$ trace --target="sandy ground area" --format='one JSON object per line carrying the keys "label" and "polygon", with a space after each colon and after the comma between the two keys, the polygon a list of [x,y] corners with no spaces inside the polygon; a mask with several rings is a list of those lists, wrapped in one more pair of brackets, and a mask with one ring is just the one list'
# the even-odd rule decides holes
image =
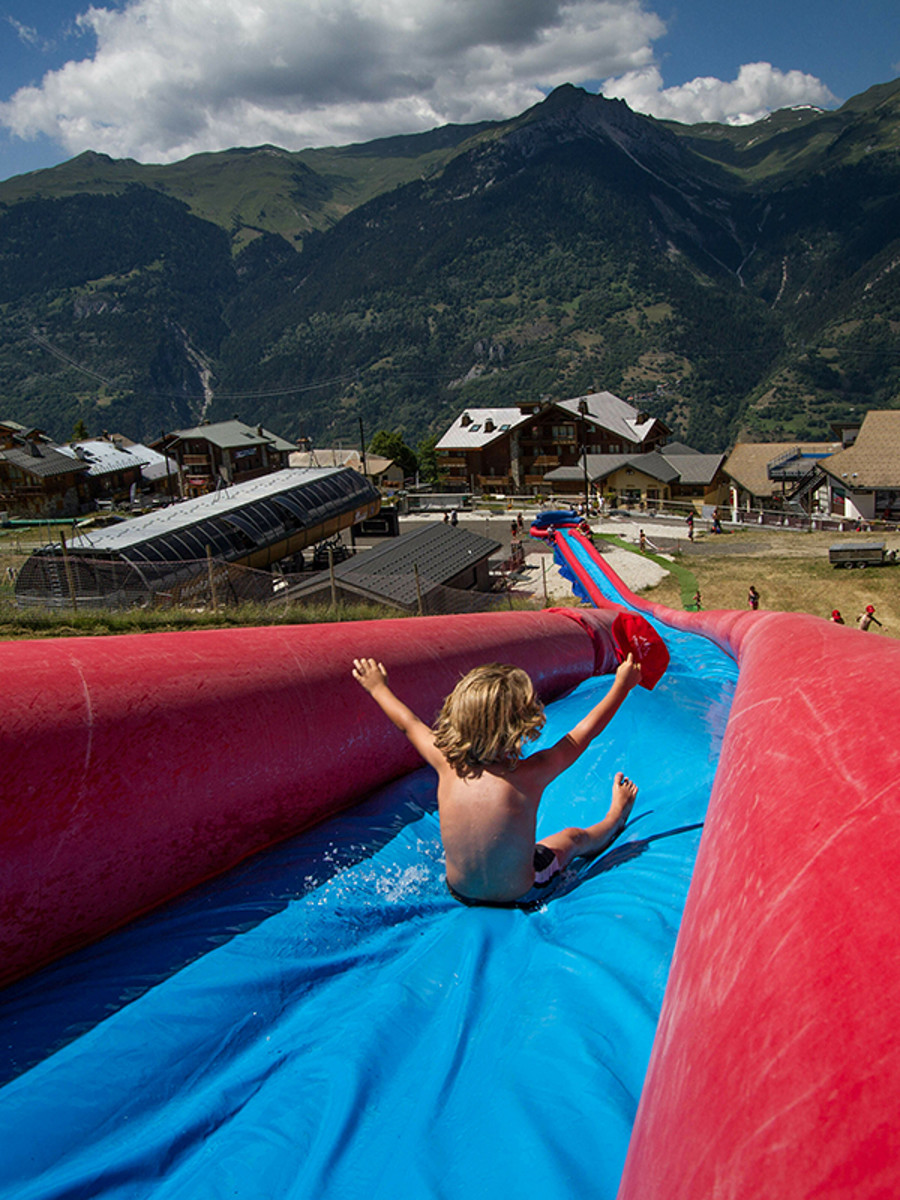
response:
{"label": "sandy ground area", "polygon": [[[526,536],[523,541],[526,553],[525,569],[515,581],[515,590],[531,594],[540,604],[546,602],[551,604],[572,597],[571,584],[561,576],[549,549],[543,549],[536,540]],[[655,585],[668,573],[655,562],[641,555],[599,542],[605,559],[628,587],[636,592]],[[659,552],[656,541],[662,538],[670,544],[674,538],[687,540],[687,528],[675,523],[634,522],[621,518],[591,521],[595,532],[612,534],[625,541],[638,545],[640,530],[644,529],[650,551]],[[510,514],[463,514],[459,519],[459,526],[501,542],[503,555],[509,552],[511,539]],[[416,514],[401,519],[401,531],[420,521],[435,521],[435,514]],[[526,529],[530,515],[526,514]]]}
{"label": "sandy ground area", "polygon": [[[572,585],[561,576],[550,555],[538,553],[526,554],[526,567],[522,577],[516,584],[517,590],[527,591],[543,603],[545,580],[547,601],[551,603],[572,595]],[[655,586],[668,572],[655,562],[638,554],[616,547],[604,551],[604,559],[632,591],[638,592],[645,588]]]}

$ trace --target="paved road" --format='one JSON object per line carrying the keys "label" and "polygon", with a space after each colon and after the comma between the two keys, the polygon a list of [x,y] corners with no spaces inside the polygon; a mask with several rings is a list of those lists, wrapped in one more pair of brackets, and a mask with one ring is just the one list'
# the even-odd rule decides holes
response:
{"label": "paved road", "polygon": [[[515,579],[515,589],[531,595],[540,603],[552,603],[572,596],[571,584],[561,576],[554,563],[552,548],[540,540],[526,535],[533,514],[525,513],[524,547],[526,555],[525,568]],[[683,534],[686,543],[687,529],[676,519],[669,523],[648,521],[642,524],[622,517],[591,522],[595,531],[613,534],[637,546],[641,527],[653,547],[665,552],[677,544],[679,534]],[[620,549],[606,551],[607,561],[633,591],[657,584],[667,571],[649,559]],[[459,527],[501,543],[497,558],[510,555],[513,539],[511,525],[514,512],[499,513],[462,513],[459,518]],[[422,514],[401,518],[400,533],[408,532],[435,518],[434,514]]]}

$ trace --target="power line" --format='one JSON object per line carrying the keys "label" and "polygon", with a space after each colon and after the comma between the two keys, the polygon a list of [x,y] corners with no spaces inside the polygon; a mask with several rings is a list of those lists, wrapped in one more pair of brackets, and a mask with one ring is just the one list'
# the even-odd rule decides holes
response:
{"label": "power line", "polygon": [[[371,365],[322,380],[285,387],[247,391],[215,392],[213,397],[218,401],[258,400],[298,395],[329,388],[350,382],[359,382],[361,372],[373,375],[386,371],[394,380],[411,380],[448,387],[459,380],[453,378],[449,379],[435,374]],[[168,400],[175,399],[204,401],[207,397],[184,392],[163,392],[123,386],[100,372],[81,363],[32,329],[29,338],[42,349],[74,370],[103,384],[113,390],[129,391],[154,399]],[[900,359],[900,350],[889,348],[873,348],[827,347],[835,350],[838,356],[884,356]],[[765,353],[765,347],[707,347],[700,357],[716,358]],[[551,361],[559,356],[559,350],[548,349],[545,353],[510,362],[506,369],[511,371],[538,363]],[[681,354],[677,349],[668,353]]]}
{"label": "power line", "polygon": [[[358,369],[315,382],[287,387],[241,392],[215,392],[216,401],[262,399],[293,395],[326,388],[352,381],[358,383],[361,371],[375,372],[374,364],[366,368]],[[126,388],[97,371],[82,364],[32,329],[29,336],[39,347],[73,369],[102,383],[113,390],[129,390],[154,399],[191,399],[190,393],[150,391],[136,388]],[[407,379],[449,386],[454,380],[442,379],[434,373],[421,373],[405,370],[391,370],[393,379]],[[556,353],[552,352],[515,362],[509,366],[514,369],[550,359]],[[206,399],[199,395],[195,399]],[[380,366],[379,371],[387,369]]]}
{"label": "power line", "polygon": [[[216,393],[216,399],[226,400],[241,399],[254,399],[294,394],[331,386],[355,379],[359,372],[352,372],[313,383],[285,388],[247,392],[224,392]],[[113,389],[124,390],[123,385],[80,363],[32,330],[29,338],[43,349],[78,372],[95,379]],[[159,399],[172,399],[187,398],[184,392],[161,392],[135,388],[126,389],[139,392],[143,395]]]}
{"label": "power line", "polygon": [[64,352],[55,347],[46,339],[42,337],[32,330],[30,334],[31,339],[40,347],[50,354],[78,371],[114,388],[119,386],[101,374],[80,364]]}

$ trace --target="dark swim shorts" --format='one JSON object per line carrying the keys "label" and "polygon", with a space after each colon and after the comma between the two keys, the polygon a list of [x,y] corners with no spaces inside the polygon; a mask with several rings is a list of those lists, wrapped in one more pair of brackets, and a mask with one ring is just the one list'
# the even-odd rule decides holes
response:
{"label": "dark swim shorts", "polygon": [[554,850],[541,843],[535,845],[533,861],[535,875],[533,887],[518,899],[510,901],[498,901],[470,898],[458,892],[447,882],[448,889],[453,897],[463,905],[474,907],[517,908],[529,908],[541,903],[544,898],[544,890],[560,873],[561,869]]}

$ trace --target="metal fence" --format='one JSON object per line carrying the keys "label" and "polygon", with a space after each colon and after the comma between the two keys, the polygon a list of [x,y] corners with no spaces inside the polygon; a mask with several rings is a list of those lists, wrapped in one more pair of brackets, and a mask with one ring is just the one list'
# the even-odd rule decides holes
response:
{"label": "metal fence", "polygon": [[[14,601],[17,607],[83,611],[140,608],[220,609],[248,603],[267,605],[337,605],[341,589],[330,570],[292,572],[256,569],[211,558],[181,562],[174,573],[171,564],[161,564],[156,574],[151,566],[81,556],[44,553],[33,555],[23,563],[15,580]],[[510,604],[511,584],[505,562],[495,576],[494,590],[488,592],[451,588],[416,572],[405,591],[412,598],[405,610],[429,615],[486,611]],[[305,592],[312,581],[322,584],[310,599],[297,594],[301,586]],[[390,600],[373,594],[370,603],[391,607]]]}

